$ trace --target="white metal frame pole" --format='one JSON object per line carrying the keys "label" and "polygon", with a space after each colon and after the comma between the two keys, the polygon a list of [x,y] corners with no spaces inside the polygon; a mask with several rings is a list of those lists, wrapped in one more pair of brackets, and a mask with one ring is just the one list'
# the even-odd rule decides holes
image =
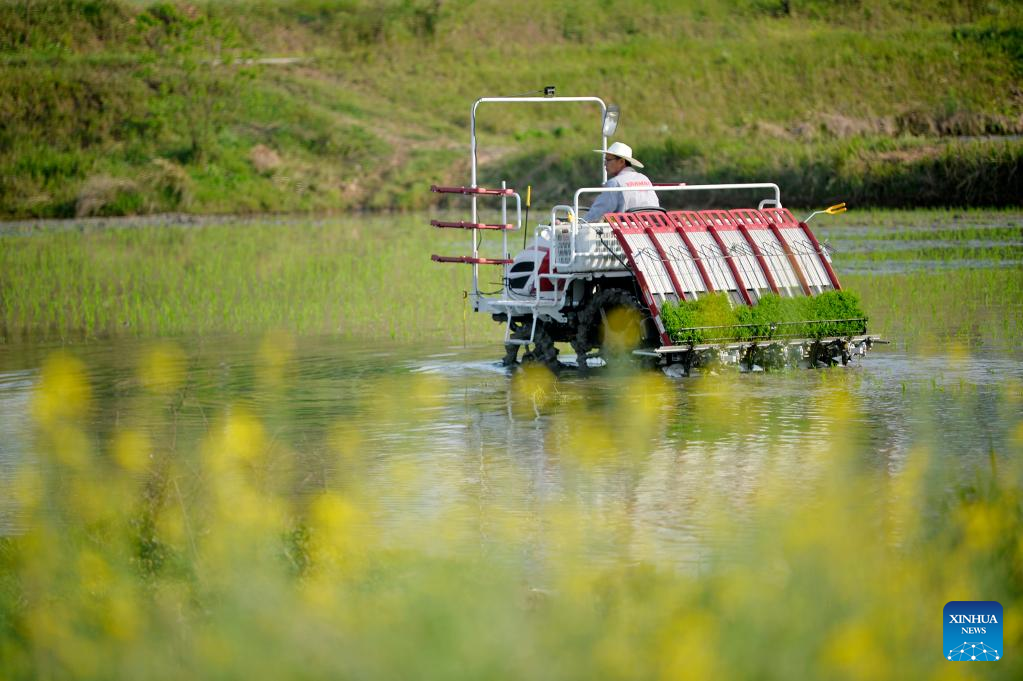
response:
{"label": "white metal frame pole", "polygon": [[[477,139],[476,126],[477,110],[481,103],[567,103],[592,102],[598,104],[601,110],[600,128],[601,132],[601,149],[607,149],[607,138],[603,134],[603,123],[607,110],[607,104],[599,97],[543,97],[486,97],[477,99],[471,107],[471,188],[477,188]],[[478,194],[471,194],[471,213],[472,223],[478,223]],[[479,265],[474,263],[472,267],[473,291],[474,296],[479,296],[478,277]],[[473,258],[478,258],[478,245],[477,230],[473,229],[472,234],[473,246],[472,250]],[[601,180],[602,184],[607,181],[606,168],[601,157]]]}

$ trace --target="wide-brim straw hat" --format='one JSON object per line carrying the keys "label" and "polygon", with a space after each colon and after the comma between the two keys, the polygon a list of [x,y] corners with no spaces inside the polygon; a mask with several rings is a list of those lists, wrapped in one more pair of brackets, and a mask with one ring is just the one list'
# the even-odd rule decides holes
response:
{"label": "wide-brim straw hat", "polygon": [[606,149],[602,149],[592,150],[598,153],[616,156],[624,159],[628,161],[634,166],[642,169],[644,165],[632,156],[633,152],[632,147],[620,142],[614,142],[611,146]]}

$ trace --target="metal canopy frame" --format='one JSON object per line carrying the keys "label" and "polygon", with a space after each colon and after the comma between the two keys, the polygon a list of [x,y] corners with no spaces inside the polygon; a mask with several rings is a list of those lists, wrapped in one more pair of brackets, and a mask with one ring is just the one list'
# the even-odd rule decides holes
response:
{"label": "metal canopy frame", "polygon": [[[481,104],[488,103],[510,104],[593,103],[599,105],[600,111],[601,150],[607,148],[607,138],[603,133],[603,124],[608,108],[606,103],[600,97],[518,96],[510,97],[483,97],[476,100],[471,107],[471,146],[470,153],[471,175],[470,189],[478,189],[478,176],[477,153],[478,149],[477,128],[477,112]],[[480,297],[479,284],[478,264],[472,263],[472,277],[473,295],[476,300]],[[471,192],[471,223],[478,223],[478,195]],[[606,168],[601,157],[601,184],[607,181]],[[476,231],[473,230],[473,257],[478,258]],[[505,205],[502,201],[502,218],[504,221]],[[514,193],[518,201],[518,192]],[[507,252],[507,244],[504,251]]]}
{"label": "metal canopy frame", "polygon": [[[477,188],[477,151],[478,147],[476,119],[479,106],[484,103],[527,103],[534,104],[557,103],[573,103],[590,102],[598,104],[601,110],[601,149],[607,149],[607,137],[603,135],[603,121],[607,112],[607,105],[600,97],[578,97],[538,96],[536,97],[485,97],[477,99],[471,107],[471,187]],[[606,169],[602,160],[601,165],[602,183],[607,182]],[[472,206],[475,212],[475,199]]]}

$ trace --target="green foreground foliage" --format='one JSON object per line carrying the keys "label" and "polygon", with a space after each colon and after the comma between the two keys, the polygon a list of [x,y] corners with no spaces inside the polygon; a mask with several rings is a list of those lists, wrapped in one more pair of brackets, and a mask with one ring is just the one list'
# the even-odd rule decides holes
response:
{"label": "green foreground foliage", "polygon": [[[469,105],[479,96],[524,93],[555,83],[562,94],[597,94],[624,107],[620,137],[631,143],[657,180],[698,182],[777,181],[790,205],[822,205],[840,200],[878,206],[1020,205],[1023,116],[1018,85],[1023,74],[1023,10],[1017,2],[760,0],[609,3],[587,0],[558,3],[451,0],[298,0],[188,3],[111,0],[20,1],[0,2],[0,217],[60,217],[168,212],[266,212],[363,208],[424,208],[438,199],[428,191],[432,183],[463,184],[468,178],[467,137]],[[482,181],[533,186],[538,207],[564,202],[571,188],[592,184],[600,168],[593,154],[594,111],[538,108],[527,113],[484,107],[480,113]]]}
{"label": "green foreground foliage", "polygon": [[668,302],[661,310],[662,320],[671,338],[678,343],[699,343],[712,340],[733,341],[786,337],[821,338],[832,336],[850,336],[864,333],[866,318],[856,294],[849,291],[827,291],[811,297],[783,298],[776,294],[764,294],[754,306],[731,305],[727,294],[718,292],[690,301]]}
{"label": "green foreground foliage", "polygon": [[[877,462],[857,450],[864,396],[848,390],[854,372],[822,372],[807,388],[804,416],[765,433],[744,418],[755,405],[735,378],[704,376],[684,388],[654,373],[625,378],[608,405],[586,399],[585,382],[558,386],[543,369],[520,371],[508,386],[510,418],[530,423],[541,413],[558,437],[546,469],[564,480],[564,495],[529,495],[536,474],[518,449],[511,465],[490,465],[492,455],[442,439],[429,427],[445,391],[443,375],[404,374],[384,395],[364,394],[358,411],[383,432],[401,433],[411,452],[437,452],[457,462],[454,475],[437,477],[426,458],[378,460],[375,445],[341,418],[320,441],[283,442],[243,398],[211,418],[195,446],[177,439],[179,410],[189,398],[188,360],[176,346],[161,342],[145,353],[117,397],[131,418],[97,425],[89,367],[65,351],[50,355],[31,394],[32,454],[0,490],[16,504],[19,532],[0,538],[0,650],[5,678],[120,678],[607,679],[922,679],[1020,678],[1023,657],[1010,654],[980,670],[942,658],[940,612],[949,600],[998,600],[1004,607],[1006,651],[1021,649],[1023,612],[1023,426],[1018,382],[1004,384],[1008,437],[986,462],[962,474],[963,462],[942,453],[943,424],[922,417],[907,457]],[[734,460],[752,469],[753,489],[704,487],[683,494],[716,541],[703,545],[697,533],[663,553],[635,522],[644,486],[686,485],[661,473],[678,453],[655,448],[667,429],[698,433],[701,443],[687,452],[683,478],[722,477],[718,446],[731,451],[736,433],[757,445]],[[288,343],[276,340],[254,369],[261,390],[286,400]],[[812,428],[814,445],[794,452],[786,432]],[[961,388],[940,398],[980,409],[979,395]],[[680,410],[682,396],[700,394],[699,409]],[[486,467],[489,483],[468,483]],[[631,486],[624,500],[608,490]]]}

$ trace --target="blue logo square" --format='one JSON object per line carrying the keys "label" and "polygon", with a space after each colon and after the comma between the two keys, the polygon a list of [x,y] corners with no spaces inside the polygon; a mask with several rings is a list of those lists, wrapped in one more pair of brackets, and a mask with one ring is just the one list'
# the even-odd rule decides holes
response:
{"label": "blue logo square", "polygon": [[946,604],[943,611],[943,636],[944,658],[953,661],[998,661],[1003,655],[1003,609],[1000,603],[993,601],[951,601]]}

